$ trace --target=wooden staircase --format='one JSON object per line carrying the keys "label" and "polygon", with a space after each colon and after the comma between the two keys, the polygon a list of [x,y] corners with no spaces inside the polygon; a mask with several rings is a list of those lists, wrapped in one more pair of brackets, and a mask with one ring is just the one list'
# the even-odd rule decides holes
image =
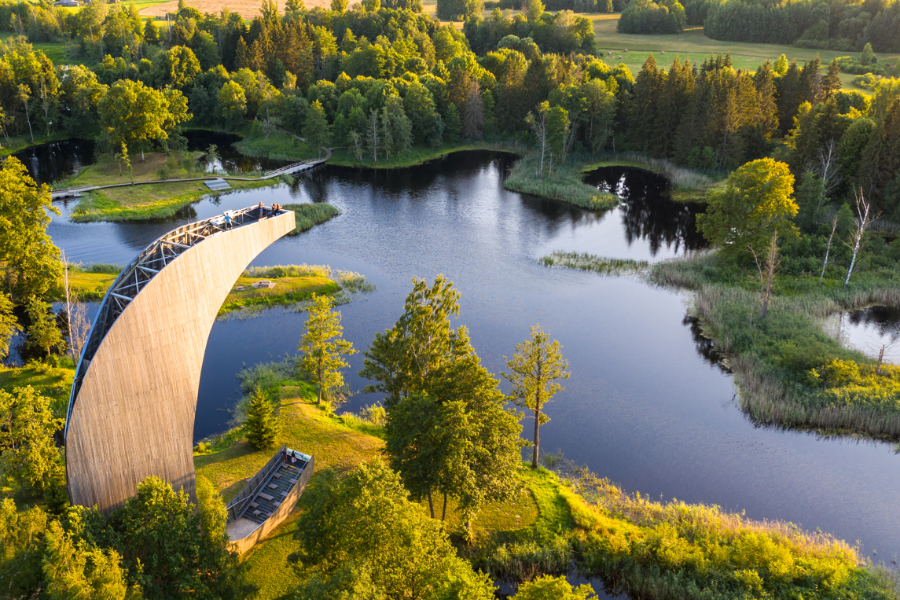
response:
{"label": "wooden staircase", "polygon": [[307,463],[299,460],[296,464],[281,462],[278,467],[258,490],[244,511],[240,516],[261,524],[268,519],[271,515],[280,505],[282,501],[292,488],[299,478],[303,468]]}

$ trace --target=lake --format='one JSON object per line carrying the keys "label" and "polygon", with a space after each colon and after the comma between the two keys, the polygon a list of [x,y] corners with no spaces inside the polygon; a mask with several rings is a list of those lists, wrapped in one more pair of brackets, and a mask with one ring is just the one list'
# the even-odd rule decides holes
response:
{"label": "lake", "polygon": [[[619,208],[597,215],[565,204],[510,192],[502,186],[515,157],[489,152],[465,152],[410,169],[381,171],[323,167],[289,185],[223,194],[199,202],[168,221],[144,223],[72,223],[67,218],[73,204],[57,203],[63,214],[53,219],[48,232],[72,261],[125,264],[156,237],[182,223],[258,203],[328,202],[342,209],[342,215],[302,235],[277,241],[254,260],[254,265],[310,263],[361,272],[378,288],[341,308],[345,336],[360,350],[398,318],[412,278],[446,275],[462,293],[459,324],[469,327],[473,344],[486,367],[495,373],[536,323],[562,344],[572,375],[546,412],[552,420],[540,429],[544,451],[558,451],[628,489],[657,498],[717,504],[756,519],[781,519],[863,543],[863,552],[878,560],[900,553],[900,519],[896,519],[896,500],[900,495],[900,459],[890,444],[848,439],[824,439],[813,434],[753,426],[736,406],[733,378],[717,364],[715,351],[687,315],[688,295],[652,286],[635,277],[613,277],[541,266],[539,258],[556,250],[575,250],[609,257],[660,260],[704,247],[692,225],[698,207],[668,201],[663,180],[644,172],[614,169],[590,175],[587,181],[618,192],[626,199]],[[251,319],[218,321],[213,328],[204,364],[195,427],[196,439],[224,430],[239,394],[234,375],[243,367],[294,353],[306,315],[278,308]],[[362,365],[361,353],[350,358],[347,381],[355,391],[368,383],[355,375]],[[374,395],[356,394],[345,408],[354,411],[379,399]]]}

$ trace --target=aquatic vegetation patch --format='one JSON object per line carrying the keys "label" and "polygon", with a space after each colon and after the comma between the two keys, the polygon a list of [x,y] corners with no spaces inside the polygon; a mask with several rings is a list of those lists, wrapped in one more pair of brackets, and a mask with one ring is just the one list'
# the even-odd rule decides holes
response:
{"label": "aquatic vegetation patch", "polygon": [[333,272],[329,266],[301,264],[258,267],[251,267],[245,270],[226,299],[218,314],[219,318],[242,320],[255,317],[268,308],[283,306],[300,313],[305,310],[314,293],[331,295],[335,305],[348,304],[357,294],[374,292],[375,285],[367,281],[362,274],[340,270]]}
{"label": "aquatic vegetation patch", "polygon": [[284,205],[285,209],[292,210],[295,214],[295,220],[296,224],[294,230],[288,233],[289,236],[297,235],[310,229],[314,226],[323,223],[340,214],[340,210],[332,205],[325,203],[309,203],[307,204],[292,204]]}
{"label": "aquatic vegetation patch", "polygon": [[604,211],[614,207],[620,202],[615,195],[604,192],[582,181],[582,173],[579,166],[581,163],[573,156],[565,165],[555,166],[552,172],[538,176],[539,164],[539,156],[532,155],[518,161],[514,166],[509,176],[503,183],[506,188],[516,192],[525,193],[570,203],[589,210]]}
{"label": "aquatic vegetation patch", "polygon": [[764,321],[759,319],[759,280],[714,255],[704,255],[692,259],[669,261],[653,265],[646,275],[651,282],[696,290],[691,311],[700,321],[704,336],[713,340],[733,373],[740,392],[740,406],[756,423],[795,428],[814,429],[825,435],[848,433],[878,438],[900,439],[900,385],[895,367],[883,366],[876,376],[874,360],[853,349],[847,348],[825,331],[825,319],[834,314],[876,304],[896,306],[900,303],[900,287],[893,269],[860,272],[851,287],[823,285],[820,289],[814,276],[781,276],[777,278],[769,313]]}
{"label": "aquatic vegetation patch", "polygon": [[640,272],[649,266],[648,261],[602,257],[587,253],[556,251],[549,255],[541,258],[540,262],[546,266],[570,268],[594,272],[605,275],[616,275],[628,272]]}

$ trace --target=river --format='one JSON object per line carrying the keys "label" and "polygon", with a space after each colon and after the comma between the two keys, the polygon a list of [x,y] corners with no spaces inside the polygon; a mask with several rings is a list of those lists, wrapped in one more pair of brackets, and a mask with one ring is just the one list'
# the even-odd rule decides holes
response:
{"label": "river", "polygon": [[[289,185],[231,193],[200,201],[170,221],[147,223],[71,223],[67,218],[73,204],[57,203],[62,212],[49,226],[49,234],[74,262],[125,263],[155,238],[183,222],[258,203],[329,202],[343,210],[340,216],[300,236],[279,240],[253,261],[255,265],[310,263],[357,271],[377,285],[377,290],[341,307],[346,337],[360,350],[398,318],[412,277],[448,276],[462,293],[459,323],[470,328],[472,342],[486,367],[496,374],[504,368],[504,360],[538,323],[562,344],[572,375],[546,412],[552,420],[541,428],[542,449],[562,453],[628,489],[651,497],[717,504],[753,518],[786,520],[863,544],[863,552],[878,561],[900,553],[900,519],[896,519],[896,498],[900,497],[900,459],[890,444],[844,439],[824,439],[812,434],[753,426],[736,405],[734,384],[686,317],[687,296],[631,277],[613,277],[541,266],[537,259],[556,250],[578,250],[611,257],[659,260],[703,247],[693,228],[694,208],[664,199],[664,181],[635,170],[609,170],[590,176],[595,185],[620,192],[627,202],[601,216],[571,206],[507,191],[501,184],[515,158],[489,152],[466,152],[413,168],[393,171],[357,170],[326,166]],[[198,439],[222,430],[239,395],[234,376],[242,367],[294,353],[306,315],[275,308],[253,319],[217,321],[210,337],[202,375],[195,430]],[[354,391],[367,383],[356,375],[362,364],[362,353],[352,356],[347,380]],[[359,393],[347,405],[351,411],[378,399]],[[529,421],[522,435],[530,437]]]}

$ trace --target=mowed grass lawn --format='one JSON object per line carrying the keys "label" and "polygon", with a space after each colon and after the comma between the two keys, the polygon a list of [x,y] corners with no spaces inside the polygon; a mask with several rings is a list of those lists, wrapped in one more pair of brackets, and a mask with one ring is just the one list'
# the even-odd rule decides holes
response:
{"label": "mowed grass lawn", "polygon": [[[359,422],[356,418],[330,414],[315,404],[315,386],[303,383],[282,387],[278,408],[282,429],[275,448],[285,443],[289,447],[315,456],[317,473],[330,467],[344,473],[362,462],[383,455],[384,441],[378,437],[381,428]],[[553,530],[571,518],[566,505],[560,496],[556,479],[543,471],[536,472],[522,468],[523,485],[521,493],[511,501],[486,505],[473,524],[476,537],[525,531],[531,528]],[[299,549],[294,535],[297,530],[299,511],[290,518],[244,557],[252,580],[261,587],[260,600],[288,598],[301,579],[288,557]],[[227,502],[241,489],[246,479],[256,473],[273,454],[275,450],[259,451],[253,449],[245,439],[239,439],[223,450],[195,456],[194,461],[197,474],[209,478],[220,490]],[[461,530],[462,518],[451,500],[446,524],[449,532]],[[440,503],[436,497],[436,510],[440,511]],[[421,510],[428,511],[424,502]]]}
{"label": "mowed grass lawn", "polygon": [[[682,60],[688,59],[695,64],[702,63],[709,55],[730,52],[735,68],[754,70],[768,59],[773,62],[783,53],[789,60],[796,59],[801,63],[811,60],[818,54],[823,64],[827,66],[836,56],[855,56],[859,54],[842,51],[803,49],[787,45],[764,44],[720,41],[705,37],[702,27],[692,27],[679,34],[642,35],[632,34],[621,34],[616,31],[620,13],[584,15],[593,21],[598,48],[604,61],[614,64],[623,63],[636,75],[652,51],[660,66],[668,67],[677,55]],[[897,60],[898,54],[878,55],[880,61],[888,61],[891,65]],[[846,89],[854,75],[842,74],[842,83]]]}

